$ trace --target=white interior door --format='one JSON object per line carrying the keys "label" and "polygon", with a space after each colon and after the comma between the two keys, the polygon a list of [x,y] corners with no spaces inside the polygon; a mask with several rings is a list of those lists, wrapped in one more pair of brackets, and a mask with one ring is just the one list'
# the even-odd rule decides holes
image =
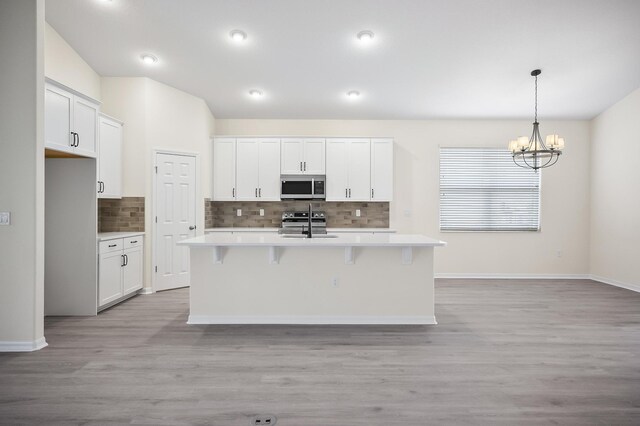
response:
{"label": "white interior door", "polygon": [[156,264],[158,269],[155,277],[154,290],[158,291],[187,286],[190,284],[189,249],[175,244],[184,239],[194,237],[196,233],[196,194],[195,181],[196,177],[195,157],[180,155],[157,153],[156,158],[157,171],[156,178],[156,210],[157,220],[155,241]]}

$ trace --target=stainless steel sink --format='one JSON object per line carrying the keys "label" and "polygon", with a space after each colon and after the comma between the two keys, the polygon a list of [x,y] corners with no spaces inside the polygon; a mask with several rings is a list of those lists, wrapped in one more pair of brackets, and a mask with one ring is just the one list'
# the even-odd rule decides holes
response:
{"label": "stainless steel sink", "polygon": [[[306,235],[302,234],[281,234],[281,237],[285,238],[289,238],[306,239],[307,237]],[[331,234],[313,234],[312,238],[310,239],[323,238],[337,238],[338,236],[339,235]]]}

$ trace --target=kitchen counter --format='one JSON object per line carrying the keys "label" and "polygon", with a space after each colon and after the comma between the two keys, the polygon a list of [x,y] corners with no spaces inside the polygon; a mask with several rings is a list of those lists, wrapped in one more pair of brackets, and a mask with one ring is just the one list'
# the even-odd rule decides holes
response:
{"label": "kitchen counter", "polygon": [[190,250],[191,279],[189,324],[436,324],[434,305],[433,254],[435,247],[445,246],[444,242],[421,235],[356,233],[341,233],[332,238],[289,238],[273,233],[214,233],[178,242]]}
{"label": "kitchen counter", "polygon": [[176,244],[192,247],[230,247],[235,246],[258,247],[433,247],[447,245],[444,242],[418,234],[377,234],[352,232],[329,234],[329,238],[320,235],[311,239],[307,238],[284,236],[277,234],[270,234],[242,233],[229,235],[225,234],[210,234],[180,241]]}
{"label": "kitchen counter", "polygon": [[146,233],[143,231],[134,232],[133,230],[128,232],[102,232],[97,234],[97,242],[108,240],[121,238],[125,238],[143,235]]}
{"label": "kitchen counter", "polygon": [[[270,227],[216,227],[212,228],[206,228],[204,233],[225,232],[246,232],[271,233],[275,232],[277,233],[280,228]],[[332,233],[395,233],[396,231],[390,228],[365,228],[360,227],[356,228],[327,228],[327,232]]]}

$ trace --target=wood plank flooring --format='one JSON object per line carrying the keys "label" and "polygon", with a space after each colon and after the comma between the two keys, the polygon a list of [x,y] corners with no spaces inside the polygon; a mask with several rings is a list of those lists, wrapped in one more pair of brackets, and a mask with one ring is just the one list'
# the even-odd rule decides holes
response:
{"label": "wood plank flooring", "polygon": [[609,425],[640,425],[640,294],[590,281],[476,280],[436,280],[436,326],[187,326],[188,289],[182,289],[134,298],[93,318],[47,318],[45,335],[50,346],[38,352],[25,354],[0,354],[0,424],[94,425],[115,424],[158,425],[247,425],[255,414],[272,414],[278,417],[277,425]]}

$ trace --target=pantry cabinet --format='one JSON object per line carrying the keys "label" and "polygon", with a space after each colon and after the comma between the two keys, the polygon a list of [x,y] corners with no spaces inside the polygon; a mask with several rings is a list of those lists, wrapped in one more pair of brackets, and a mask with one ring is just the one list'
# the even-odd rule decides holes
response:
{"label": "pantry cabinet", "polygon": [[48,80],[45,84],[45,148],[85,157],[97,157],[97,144],[99,103],[52,81]]}
{"label": "pantry cabinet", "polygon": [[122,142],[123,135],[122,130],[122,123],[108,116],[101,114],[99,118],[98,164],[98,189],[97,187],[98,198],[122,198]]}
{"label": "pantry cabinet", "polygon": [[325,175],[325,138],[283,138],[281,141],[281,173],[287,175]]}

